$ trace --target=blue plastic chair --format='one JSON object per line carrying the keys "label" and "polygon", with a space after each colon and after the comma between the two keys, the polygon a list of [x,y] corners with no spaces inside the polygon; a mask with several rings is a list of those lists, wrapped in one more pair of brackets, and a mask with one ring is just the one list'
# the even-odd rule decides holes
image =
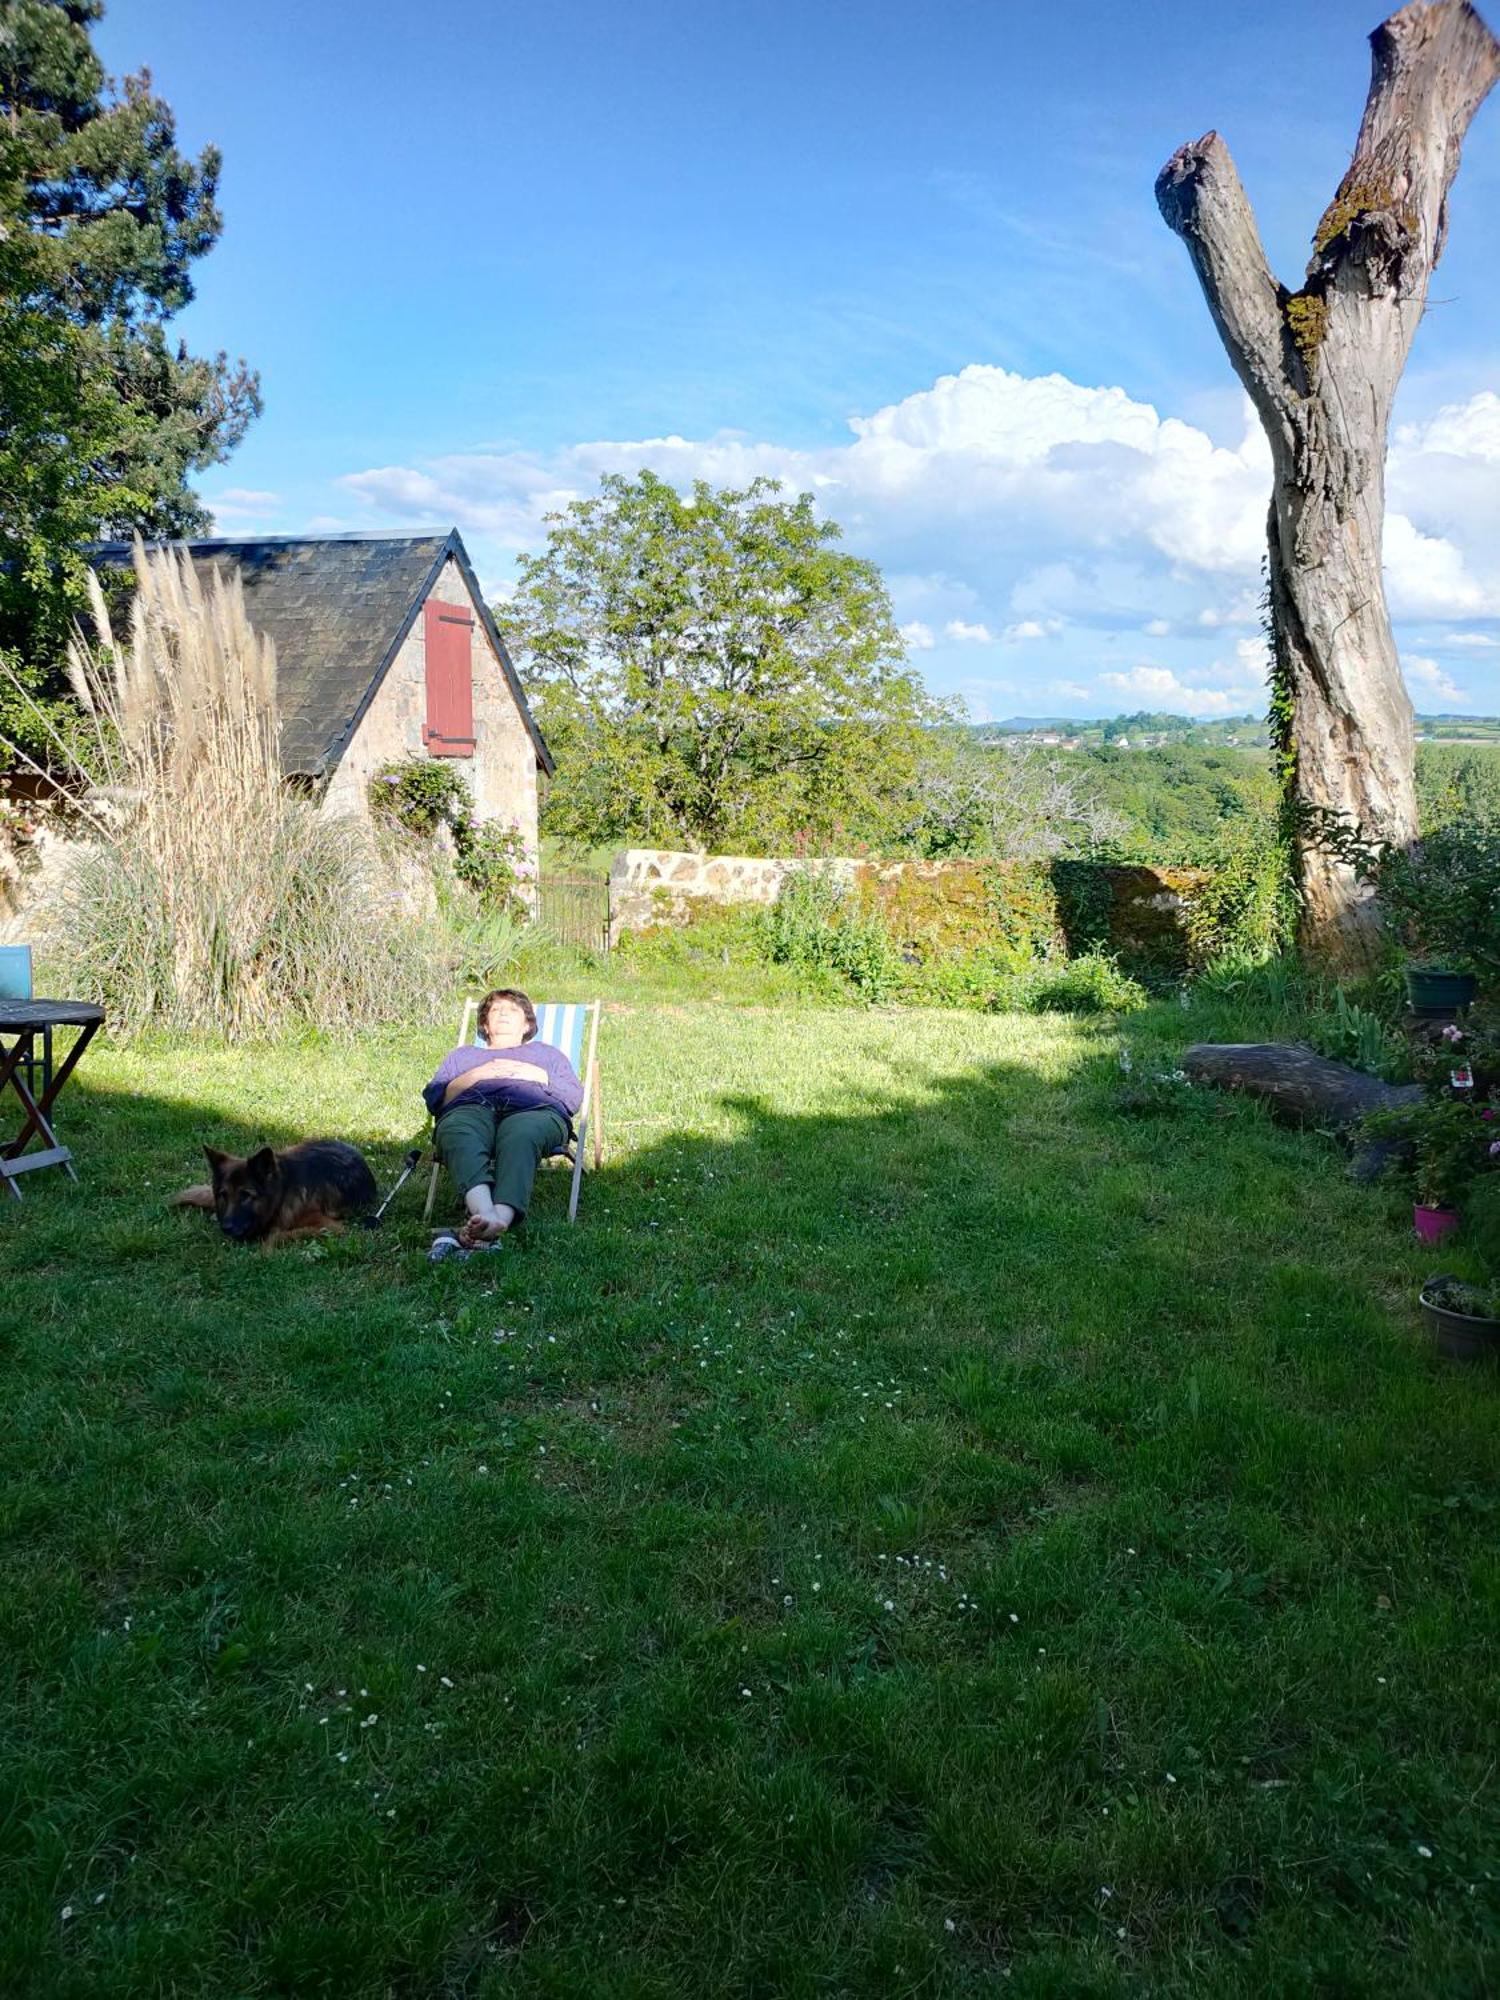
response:
{"label": "blue plastic chair", "polygon": [[[582,1175],[590,1136],[593,1143],[593,1168],[602,1166],[603,1140],[597,1040],[601,1003],[597,1000],[587,1003],[536,1003],[537,1032],[534,1039],[561,1050],[583,1084],[584,1096],[573,1145],[550,1157],[573,1168],[568,1213],[570,1223],[576,1223]],[[471,997],[466,1001],[458,1037],[459,1044],[486,1045],[477,1025],[478,999]],[[440,1164],[434,1158],[423,1220],[432,1215],[440,1173]]]}

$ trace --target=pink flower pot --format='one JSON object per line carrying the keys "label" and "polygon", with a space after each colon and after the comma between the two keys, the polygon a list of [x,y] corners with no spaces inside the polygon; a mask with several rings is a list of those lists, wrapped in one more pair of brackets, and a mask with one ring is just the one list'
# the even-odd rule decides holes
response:
{"label": "pink flower pot", "polygon": [[1413,1209],[1413,1221],[1415,1233],[1421,1242],[1430,1246],[1438,1244],[1459,1227],[1460,1218],[1458,1212],[1451,1209],[1417,1204]]}

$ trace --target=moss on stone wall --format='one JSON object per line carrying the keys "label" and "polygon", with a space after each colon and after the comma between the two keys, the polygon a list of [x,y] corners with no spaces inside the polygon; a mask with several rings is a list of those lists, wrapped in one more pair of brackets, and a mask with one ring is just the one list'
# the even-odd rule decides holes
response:
{"label": "moss on stone wall", "polygon": [[[982,955],[994,966],[1020,968],[1040,960],[1100,951],[1113,954],[1134,977],[1159,982],[1197,969],[1223,945],[1221,918],[1206,926],[1194,915],[1200,902],[1214,905],[1214,871],[1081,860],[1006,862],[975,860],[828,863],[865,906],[878,912],[899,954],[911,965],[937,968]],[[679,882],[671,865],[679,856],[654,856],[656,880],[617,904],[618,928],[642,931],[676,926],[724,909],[736,900],[728,876],[710,879],[717,860],[696,856],[693,882]],[[764,908],[773,899],[761,893],[753,899]],[[729,859],[721,866],[731,874],[737,864]]]}
{"label": "moss on stone wall", "polygon": [[1192,963],[1185,913],[1207,876],[1204,871],[1081,861],[1018,863],[947,861],[939,863],[866,864],[857,875],[860,896],[879,909],[897,945],[908,956],[926,964],[959,957],[978,949],[1003,952],[1019,961],[1094,950],[1113,952],[1136,973],[1175,975]]}
{"label": "moss on stone wall", "polygon": [[860,896],[879,910],[900,950],[927,963],[963,955],[979,946],[1001,947],[1024,960],[1044,956],[1063,945],[1056,898],[1046,869],[1033,865],[975,860],[864,865],[857,878]]}

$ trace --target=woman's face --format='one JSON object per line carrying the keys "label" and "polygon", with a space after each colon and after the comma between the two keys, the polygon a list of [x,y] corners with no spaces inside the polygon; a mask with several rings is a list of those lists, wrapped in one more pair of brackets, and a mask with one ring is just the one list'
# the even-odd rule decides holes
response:
{"label": "woman's face", "polygon": [[522,1045],[528,1031],[528,1022],[525,1014],[518,1004],[509,1000],[493,1002],[486,1017],[485,1032],[488,1045],[494,1048],[507,1048]]}

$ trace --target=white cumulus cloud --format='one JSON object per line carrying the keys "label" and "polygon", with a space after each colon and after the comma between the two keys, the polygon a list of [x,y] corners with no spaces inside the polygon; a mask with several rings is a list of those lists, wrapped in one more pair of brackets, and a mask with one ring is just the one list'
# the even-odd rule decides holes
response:
{"label": "white cumulus cloud", "polygon": [[1210,669],[1187,680],[1168,668],[1143,663],[1124,671],[1103,672],[1097,677],[1101,686],[1129,696],[1152,709],[1207,716],[1243,713],[1256,697],[1259,691],[1244,681],[1243,675],[1235,674],[1227,687],[1206,684],[1216,670]]}
{"label": "white cumulus cloud", "polygon": [[1410,691],[1415,695],[1425,695],[1466,705],[1470,699],[1467,691],[1458,686],[1436,660],[1426,656],[1415,655],[1404,658],[1403,669]]}
{"label": "white cumulus cloud", "polygon": [[[909,649],[933,653],[940,681],[945,649],[996,642],[1017,648],[1047,637],[1052,670],[1094,676],[1101,646],[1144,634],[1171,647],[1168,673],[1205,711],[1214,690],[1191,677],[1191,634],[1248,632],[1259,623],[1259,579],[1270,478],[1269,450],[1246,404],[1239,443],[1231,445],[1114,387],[973,364],[871,413],[851,416],[844,439],[813,448],[731,432],[570,443],[551,451],[483,450],[349,472],[340,483],[371,524],[460,525],[486,575],[503,575],[517,552],[541,546],[545,516],[595,489],[601,474],[650,468],[683,487],[695,478],[739,486],[762,474],[812,494],[844,531],[845,546],[883,565]],[[1500,616],[1500,399],[1487,391],[1398,429],[1391,457],[1385,556],[1393,614],[1456,627]],[[1154,706],[1187,701],[1173,687],[1151,693]]]}
{"label": "white cumulus cloud", "polygon": [[213,514],[216,525],[229,527],[262,526],[276,515],[282,504],[282,496],[276,491],[236,487],[229,487],[212,496],[205,496],[205,503]]}
{"label": "white cumulus cloud", "polygon": [[1481,458],[1500,465],[1500,394],[1486,389],[1462,404],[1445,405],[1427,422],[1403,424],[1397,428],[1394,441],[1395,451]]}

